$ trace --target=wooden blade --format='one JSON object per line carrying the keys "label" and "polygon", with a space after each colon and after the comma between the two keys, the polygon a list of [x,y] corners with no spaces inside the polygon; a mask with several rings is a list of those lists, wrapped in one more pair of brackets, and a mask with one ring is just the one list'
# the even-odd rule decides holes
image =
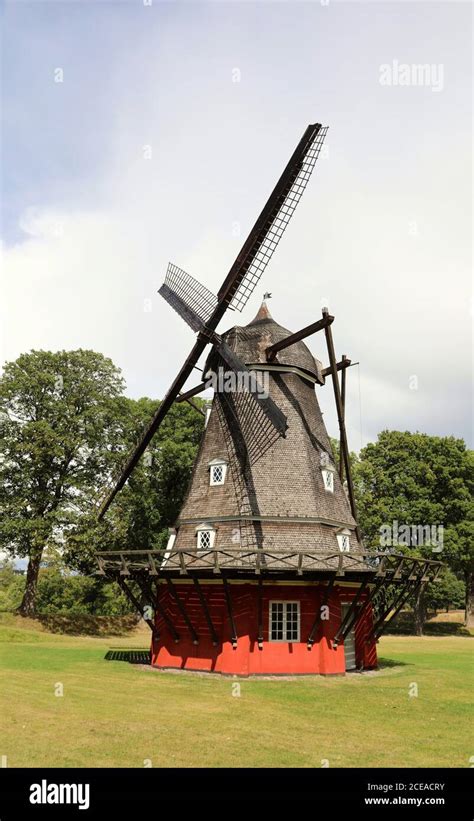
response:
{"label": "wooden blade", "polygon": [[248,394],[254,402],[256,402],[271,424],[280,435],[284,436],[288,426],[286,417],[270,396],[265,396],[259,388],[256,379],[247,367],[233,352],[225,342],[214,346],[224,361],[228,369],[240,378],[241,392]]}
{"label": "wooden blade", "polygon": [[182,367],[141,438],[138,444],[128,459],[119,476],[113,484],[111,489],[100,506],[98,519],[102,518],[116,495],[123,486],[167,414],[192,371],[208,342],[205,338],[198,337],[192,350]]}
{"label": "wooden blade", "polygon": [[[214,366],[217,370],[218,382],[216,389],[217,408],[223,412],[218,413],[226,434],[226,427],[234,447],[238,450],[242,460],[252,466],[280,437],[285,435],[287,424],[286,417],[271,398],[262,394],[260,386],[252,379],[252,375],[243,363],[239,360],[225,343],[215,346]],[[227,383],[229,375],[236,375],[236,389],[229,390]],[[218,384],[222,373],[222,384]]]}
{"label": "wooden blade", "polygon": [[242,310],[261,277],[306,187],[319,154],[328,129],[318,124],[308,126],[235,261],[218,294],[219,303],[223,302],[233,308]]}

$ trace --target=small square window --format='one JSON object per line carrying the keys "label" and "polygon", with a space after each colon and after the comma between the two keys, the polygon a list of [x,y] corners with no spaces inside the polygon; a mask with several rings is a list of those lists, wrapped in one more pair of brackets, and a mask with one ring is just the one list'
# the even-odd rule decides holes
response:
{"label": "small square window", "polygon": [[334,492],[334,480],[333,471],[325,469],[323,469],[322,472],[323,481],[325,490],[332,493]]}
{"label": "small square window", "polygon": [[338,542],[339,544],[339,548],[341,552],[350,552],[350,538],[348,534],[341,533],[337,535]]}
{"label": "small square window", "polygon": [[223,485],[225,481],[225,477],[227,465],[221,464],[223,465],[211,465],[210,476],[210,485]]}
{"label": "small square window", "polygon": [[198,550],[209,550],[213,547],[215,538],[216,532],[213,528],[209,527],[210,528],[202,528],[197,531],[197,546]]}
{"label": "small square window", "polygon": [[270,618],[269,633],[270,641],[279,642],[298,642],[300,633],[300,602],[274,601],[270,603]]}
{"label": "small square window", "polygon": [[209,549],[212,547],[212,543],[213,539],[212,538],[213,532],[210,530],[200,530],[197,534],[197,545],[198,549],[203,550]]}

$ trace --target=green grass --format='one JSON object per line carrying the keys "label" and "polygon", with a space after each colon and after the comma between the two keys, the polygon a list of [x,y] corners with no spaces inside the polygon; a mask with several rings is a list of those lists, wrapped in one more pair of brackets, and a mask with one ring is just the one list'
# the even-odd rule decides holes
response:
{"label": "green grass", "polygon": [[[417,638],[400,636],[383,637],[378,647],[382,670],[372,673],[331,678],[269,679],[240,680],[241,697],[231,695],[235,679],[188,674],[165,673],[119,661],[104,660],[109,648],[144,648],[149,637],[142,630],[125,638],[94,638],[49,634],[33,623],[6,615],[0,619],[0,755],[7,755],[8,767],[143,767],[146,758],[155,766],[198,767],[321,767],[323,758],[333,767],[467,767],[474,750],[472,727],[472,639],[458,636]],[[55,696],[54,687],[59,681],[64,686],[64,697]],[[418,685],[418,697],[409,697],[409,685]]]}

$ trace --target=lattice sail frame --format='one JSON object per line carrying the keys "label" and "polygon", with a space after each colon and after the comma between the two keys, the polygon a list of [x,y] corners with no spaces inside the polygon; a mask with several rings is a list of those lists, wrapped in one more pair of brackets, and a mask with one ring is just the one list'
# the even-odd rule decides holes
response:
{"label": "lattice sail frame", "polygon": [[[308,183],[324,142],[328,130],[327,126],[319,129],[307,151],[275,214],[263,227],[261,233],[262,239],[257,238],[256,242],[258,247],[255,253],[255,244],[248,255],[250,260],[244,277],[237,287],[230,302],[230,307],[242,311],[259,281],[279,242]],[[244,259],[243,266],[247,264]]]}
{"label": "lattice sail frame", "polygon": [[202,330],[212,315],[217,305],[217,297],[208,289],[188,273],[174,264],[169,262],[164,283],[158,291],[178,314],[197,332]]}

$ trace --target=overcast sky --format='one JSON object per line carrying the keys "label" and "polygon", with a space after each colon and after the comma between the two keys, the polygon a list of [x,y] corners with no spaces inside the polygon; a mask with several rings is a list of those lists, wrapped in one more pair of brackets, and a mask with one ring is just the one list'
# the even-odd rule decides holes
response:
{"label": "overcast sky", "polygon": [[[266,290],[274,294],[269,306],[276,321],[293,331],[319,318],[322,303],[337,317],[333,329],[337,352],[361,363],[348,373],[348,442],[355,451],[385,428],[461,436],[471,442],[471,319],[471,7],[469,3],[261,2],[175,2],[111,0],[107,2],[18,2],[3,5],[3,154],[2,158],[3,308],[2,360],[11,360],[26,350],[90,348],[105,353],[123,370],[129,396],[162,396],[193,343],[193,333],[156,293],[170,259],[216,291],[308,122],[328,124],[327,154],[321,158],[284,239],[242,315],[231,314],[220,327],[250,322]],[[337,435],[331,385],[317,390],[330,434]],[[308,341],[315,355],[327,363],[322,336]],[[430,68],[419,75],[417,65]]]}

